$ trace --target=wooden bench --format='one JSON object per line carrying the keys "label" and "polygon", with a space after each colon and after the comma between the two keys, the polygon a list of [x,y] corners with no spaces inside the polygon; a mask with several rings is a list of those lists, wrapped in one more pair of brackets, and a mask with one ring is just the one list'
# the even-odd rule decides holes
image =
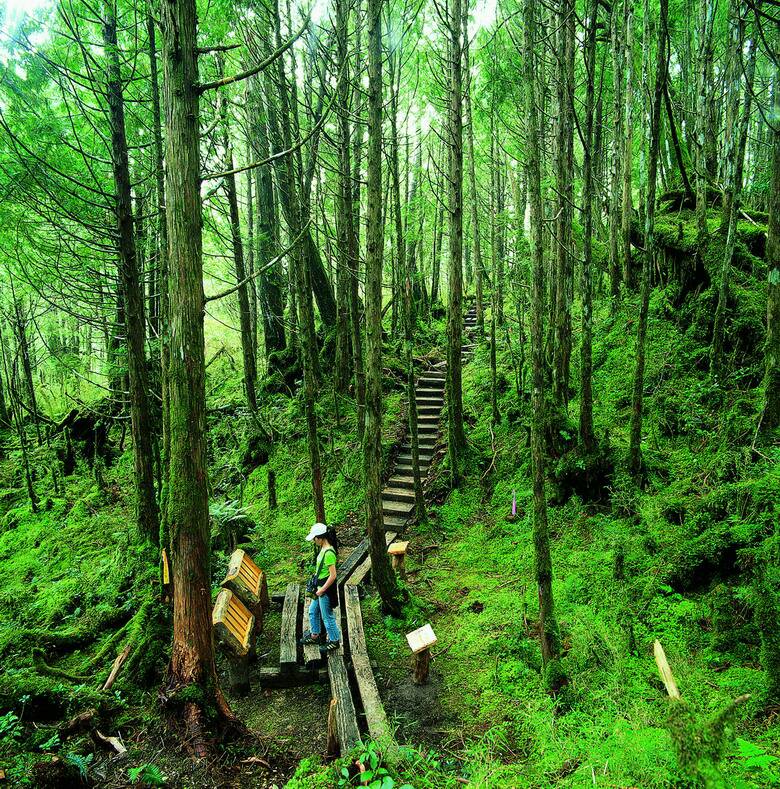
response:
{"label": "wooden bench", "polygon": [[263,616],[270,606],[270,602],[265,574],[255,563],[243,549],[237,549],[232,553],[226,576],[222,582],[221,587],[229,590],[238,596],[242,601],[255,615],[257,632],[262,632]]}
{"label": "wooden bench", "polygon": [[223,648],[228,659],[231,690],[239,695],[245,695],[250,691],[249,672],[249,656],[254,647],[255,627],[255,617],[241,601],[238,596],[228,589],[222,589],[217,596],[212,614],[212,623],[218,642]]}
{"label": "wooden bench", "polygon": [[414,673],[413,678],[414,684],[420,685],[424,684],[427,680],[429,672],[430,658],[430,648],[438,641],[430,624],[427,624],[422,627],[406,635],[408,644],[414,655]]}

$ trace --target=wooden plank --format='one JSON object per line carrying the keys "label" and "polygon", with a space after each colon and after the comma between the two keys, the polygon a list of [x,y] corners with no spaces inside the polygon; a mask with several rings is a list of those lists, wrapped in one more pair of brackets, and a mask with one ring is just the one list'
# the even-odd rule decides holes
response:
{"label": "wooden plank", "polygon": [[260,687],[267,688],[289,688],[307,685],[320,681],[327,681],[328,677],[325,670],[282,672],[279,667],[273,666],[263,666],[257,672],[257,677]]}
{"label": "wooden plank", "polygon": [[[352,663],[369,732],[372,739],[382,742],[387,740],[391,735],[389,724],[369,661],[368,655],[364,654],[353,655]],[[383,750],[387,750],[388,745],[386,741]]]}
{"label": "wooden plank", "polygon": [[409,646],[413,653],[417,653],[429,648],[438,641],[430,624],[427,624],[410,633],[406,636]]}
{"label": "wooden plank", "polygon": [[360,654],[367,655],[367,650],[362,619],[362,614],[357,586],[349,585],[344,588],[343,593],[347,624],[347,630],[349,638],[349,650],[354,660],[354,656]]}
{"label": "wooden plank", "polygon": [[[303,645],[303,655],[304,665],[309,669],[316,667],[322,659],[318,645],[309,644],[311,645]],[[301,625],[301,632],[305,633],[310,630],[308,613],[309,605],[312,599],[305,595],[302,602]]]}
{"label": "wooden plank", "polygon": [[282,612],[280,642],[280,668],[284,671],[294,670],[297,660],[297,641],[296,637],[298,601],[299,597],[299,585],[293,582],[287,585]]}
{"label": "wooden plank", "polygon": [[356,547],[338,569],[339,584],[343,584],[359,564],[363,561],[368,550],[368,539],[366,536]]}
{"label": "wooden plank", "polygon": [[[344,586],[356,586],[363,582],[363,581],[370,570],[371,564],[370,554],[368,555],[346,582]],[[386,545],[390,545],[398,534],[395,532],[385,532]]]}
{"label": "wooden plank", "polygon": [[654,657],[662,680],[670,698],[680,699],[681,695],[678,688],[660,641],[656,639],[654,643]]}
{"label": "wooden plank", "polygon": [[361,742],[355,709],[350,690],[347,672],[342,655],[337,652],[333,652],[328,654],[328,669],[332,698],[336,700],[336,718],[338,737],[341,754],[345,755]]}

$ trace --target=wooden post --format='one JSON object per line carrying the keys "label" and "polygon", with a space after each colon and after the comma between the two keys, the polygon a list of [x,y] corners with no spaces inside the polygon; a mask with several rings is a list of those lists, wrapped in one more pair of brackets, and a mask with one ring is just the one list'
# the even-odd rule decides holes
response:
{"label": "wooden post", "polygon": [[336,713],[337,700],[333,697],[330,702],[327,721],[327,758],[332,759],[338,758],[339,753],[339,746],[337,730]]}
{"label": "wooden post", "polygon": [[426,683],[429,675],[430,657],[430,649],[426,648],[414,654],[414,667],[413,682],[417,685],[421,685]]}
{"label": "wooden post", "polygon": [[391,556],[392,566],[400,578],[406,578],[405,561],[405,557],[409,542],[407,541],[399,541],[391,544],[388,549],[388,554]]}
{"label": "wooden post", "polygon": [[239,656],[232,653],[228,652],[227,656],[229,671],[229,678],[231,691],[237,695],[241,696],[245,696],[249,694],[251,687],[250,685],[249,666],[251,651],[248,655]]}
{"label": "wooden post", "polygon": [[427,624],[422,627],[406,635],[408,644],[414,655],[413,662],[414,669],[413,680],[414,684],[421,685],[427,681],[429,673],[430,659],[431,659],[430,648],[438,641],[430,624]]}

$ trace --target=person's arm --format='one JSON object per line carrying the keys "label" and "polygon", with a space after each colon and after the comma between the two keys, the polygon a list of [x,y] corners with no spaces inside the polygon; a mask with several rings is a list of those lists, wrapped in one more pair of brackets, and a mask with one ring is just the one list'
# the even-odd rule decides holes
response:
{"label": "person's arm", "polygon": [[336,580],[336,565],[332,564],[329,568],[329,575],[325,582],[317,591],[317,595],[321,596],[326,593],[328,589]]}

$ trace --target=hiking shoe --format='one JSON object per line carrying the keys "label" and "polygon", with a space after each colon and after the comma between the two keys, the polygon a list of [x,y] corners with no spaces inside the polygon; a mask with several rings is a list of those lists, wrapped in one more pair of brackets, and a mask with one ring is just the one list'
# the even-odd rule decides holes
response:
{"label": "hiking shoe", "polygon": [[307,645],[320,645],[320,635],[307,634],[299,640],[299,644],[306,646]]}
{"label": "hiking shoe", "polygon": [[340,641],[329,641],[325,646],[326,651],[330,652],[337,651],[340,646]]}

